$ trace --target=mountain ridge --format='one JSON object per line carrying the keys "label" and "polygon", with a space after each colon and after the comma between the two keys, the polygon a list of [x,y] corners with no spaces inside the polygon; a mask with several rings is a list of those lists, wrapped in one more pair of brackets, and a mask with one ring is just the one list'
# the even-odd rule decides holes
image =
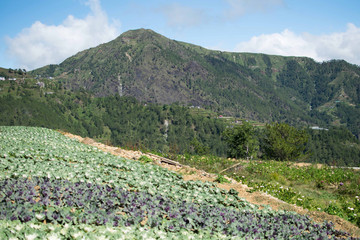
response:
{"label": "mountain ridge", "polygon": [[336,122],[334,110],[339,102],[354,107],[360,103],[360,86],[359,82],[360,68],[341,60],[318,63],[308,57],[289,57],[250,53],[236,53],[211,50],[192,44],[169,39],[149,29],[139,29],[125,32],[115,39],[107,43],[80,52],[70,57],[58,65],[51,65],[32,71],[33,74],[40,74],[44,76],[50,76],[61,82],[69,89],[90,91],[96,96],[107,96],[111,95],[132,96],[141,101],[162,104],[170,104],[176,102],[186,105],[206,107],[223,114],[267,122],[276,121],[286,121],[292,123],[325,125]]}

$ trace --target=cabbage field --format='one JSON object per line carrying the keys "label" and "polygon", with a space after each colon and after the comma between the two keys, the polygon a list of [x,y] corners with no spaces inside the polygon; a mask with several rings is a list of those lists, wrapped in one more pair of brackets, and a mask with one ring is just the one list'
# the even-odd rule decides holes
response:
{"label": "cabbage field", "polygon": [[0,239],[173,239],[345,239],[354,239],[347,233],[335,230],[330,222],[316,223],[309,218],[293,212],[281,211],[274,211],[267,207],[261,209],[239,197],[235,190],[227,191],[216,187],[215,183],[196,181],[184,181],[180,175],[150,163],[146,164],[112,155],[64,136],[57,131],[33,127],[0,127]]}

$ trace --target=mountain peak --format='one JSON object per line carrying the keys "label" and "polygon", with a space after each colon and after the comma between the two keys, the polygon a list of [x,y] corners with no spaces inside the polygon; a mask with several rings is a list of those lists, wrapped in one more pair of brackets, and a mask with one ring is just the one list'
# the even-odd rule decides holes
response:
{"label": "mountain peak", "polygon": [[141,29],[131,30],[127,31],[121,34],[117,39],[117,40],[121,40],[122,42],[129,43],[135,43],[141,41],[150,41],[163,39],[163,40],[167,39],[168,40],[167,38],[161,35],[150,29],[149,29],[139,28]]}
{"label": "mountain peak", "polygon": [[138,35],[143,34],[159,34],[157,33],[151,29],[140,28],[138,29],[129,30],[123,33],[124,34],[140,34]]}

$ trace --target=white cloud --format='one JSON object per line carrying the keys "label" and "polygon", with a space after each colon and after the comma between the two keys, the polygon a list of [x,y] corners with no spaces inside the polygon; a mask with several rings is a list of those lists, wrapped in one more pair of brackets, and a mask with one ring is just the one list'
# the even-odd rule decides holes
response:
{"label": "white cloud", "polygon": [[334,33],[326,35],[314,35],[307,33],[297,34],[287,29],[280,33],[266,34],[253,37],[248,41],[239,43],[235,50],[239,52],[253,52],[289,56],[305,56],[310,57],[318,61],[324,61],[334,59],[343,59],[349,62],[360,65],[360,29],[353,24],[349,23],[345,32]]}
{"label": "white cloud", "polygon": [[177,3],[172,3],[174,4],[170,4],[163,6],[159,9],[162,14],[164,14],[167,20],[167,24],[172,27],[189,27],[201,24],[202,23],[206,20],[206,17],[203,11],[199,9],[195,9],[190,7],[184,6],[181,5]]}
{"label": "white cloud", "polygon": [[29,28],[23,29],[16,37],[7,39],[8,55],[13,58],[18,66],[22,68],[31,69],[37,68],[49,64],[55,64],[59,63],[68,57],[80,51],[114,39],[119,33],[118,28],[120,23],[109,23],[107,15],[102,9],[100,5],[100,0],[90,0],[87,3],[92,11],[82,20],[70,15],[59,25],[47,25],[37,21]]}
{"label": "white cloud", "polygon": [[281,5],[283,4],[283,0],[225,0],[230,6],[230,8],[225,11],[225,16],[228,18],[232,18],[239,17],[245,14],[253,12],[264,12],[274,7],[274,6]]}

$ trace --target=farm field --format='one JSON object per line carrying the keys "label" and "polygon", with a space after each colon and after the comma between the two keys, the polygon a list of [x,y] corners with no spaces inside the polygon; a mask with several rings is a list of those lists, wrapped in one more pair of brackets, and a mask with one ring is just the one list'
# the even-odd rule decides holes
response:
{"label": "farm field", "polygon": [[[74,139],[67,138],[57,131],[33,127],[0,127],[0,239],[7,239],[345,239],[355,239],[349,234],[335,229],[331,222],[316,223],[307,216],[288,211],[275,211],[268,207],[260,207],[249,202],[239,196],[237,191],[233,189],[225,190],[220,188],[213,182],[185,181],[181,175],[156,165],[127,159],[109,154],[94,147],[83,144]],[[250,175],[245,177],[247,182],[251,182]],[[342,183],[347,184],[354,176],[348,175],[349,181]],[[360,199],[356,198],[354,204],[358,204]],[[353,209],[358,211],[358,205]]]}

